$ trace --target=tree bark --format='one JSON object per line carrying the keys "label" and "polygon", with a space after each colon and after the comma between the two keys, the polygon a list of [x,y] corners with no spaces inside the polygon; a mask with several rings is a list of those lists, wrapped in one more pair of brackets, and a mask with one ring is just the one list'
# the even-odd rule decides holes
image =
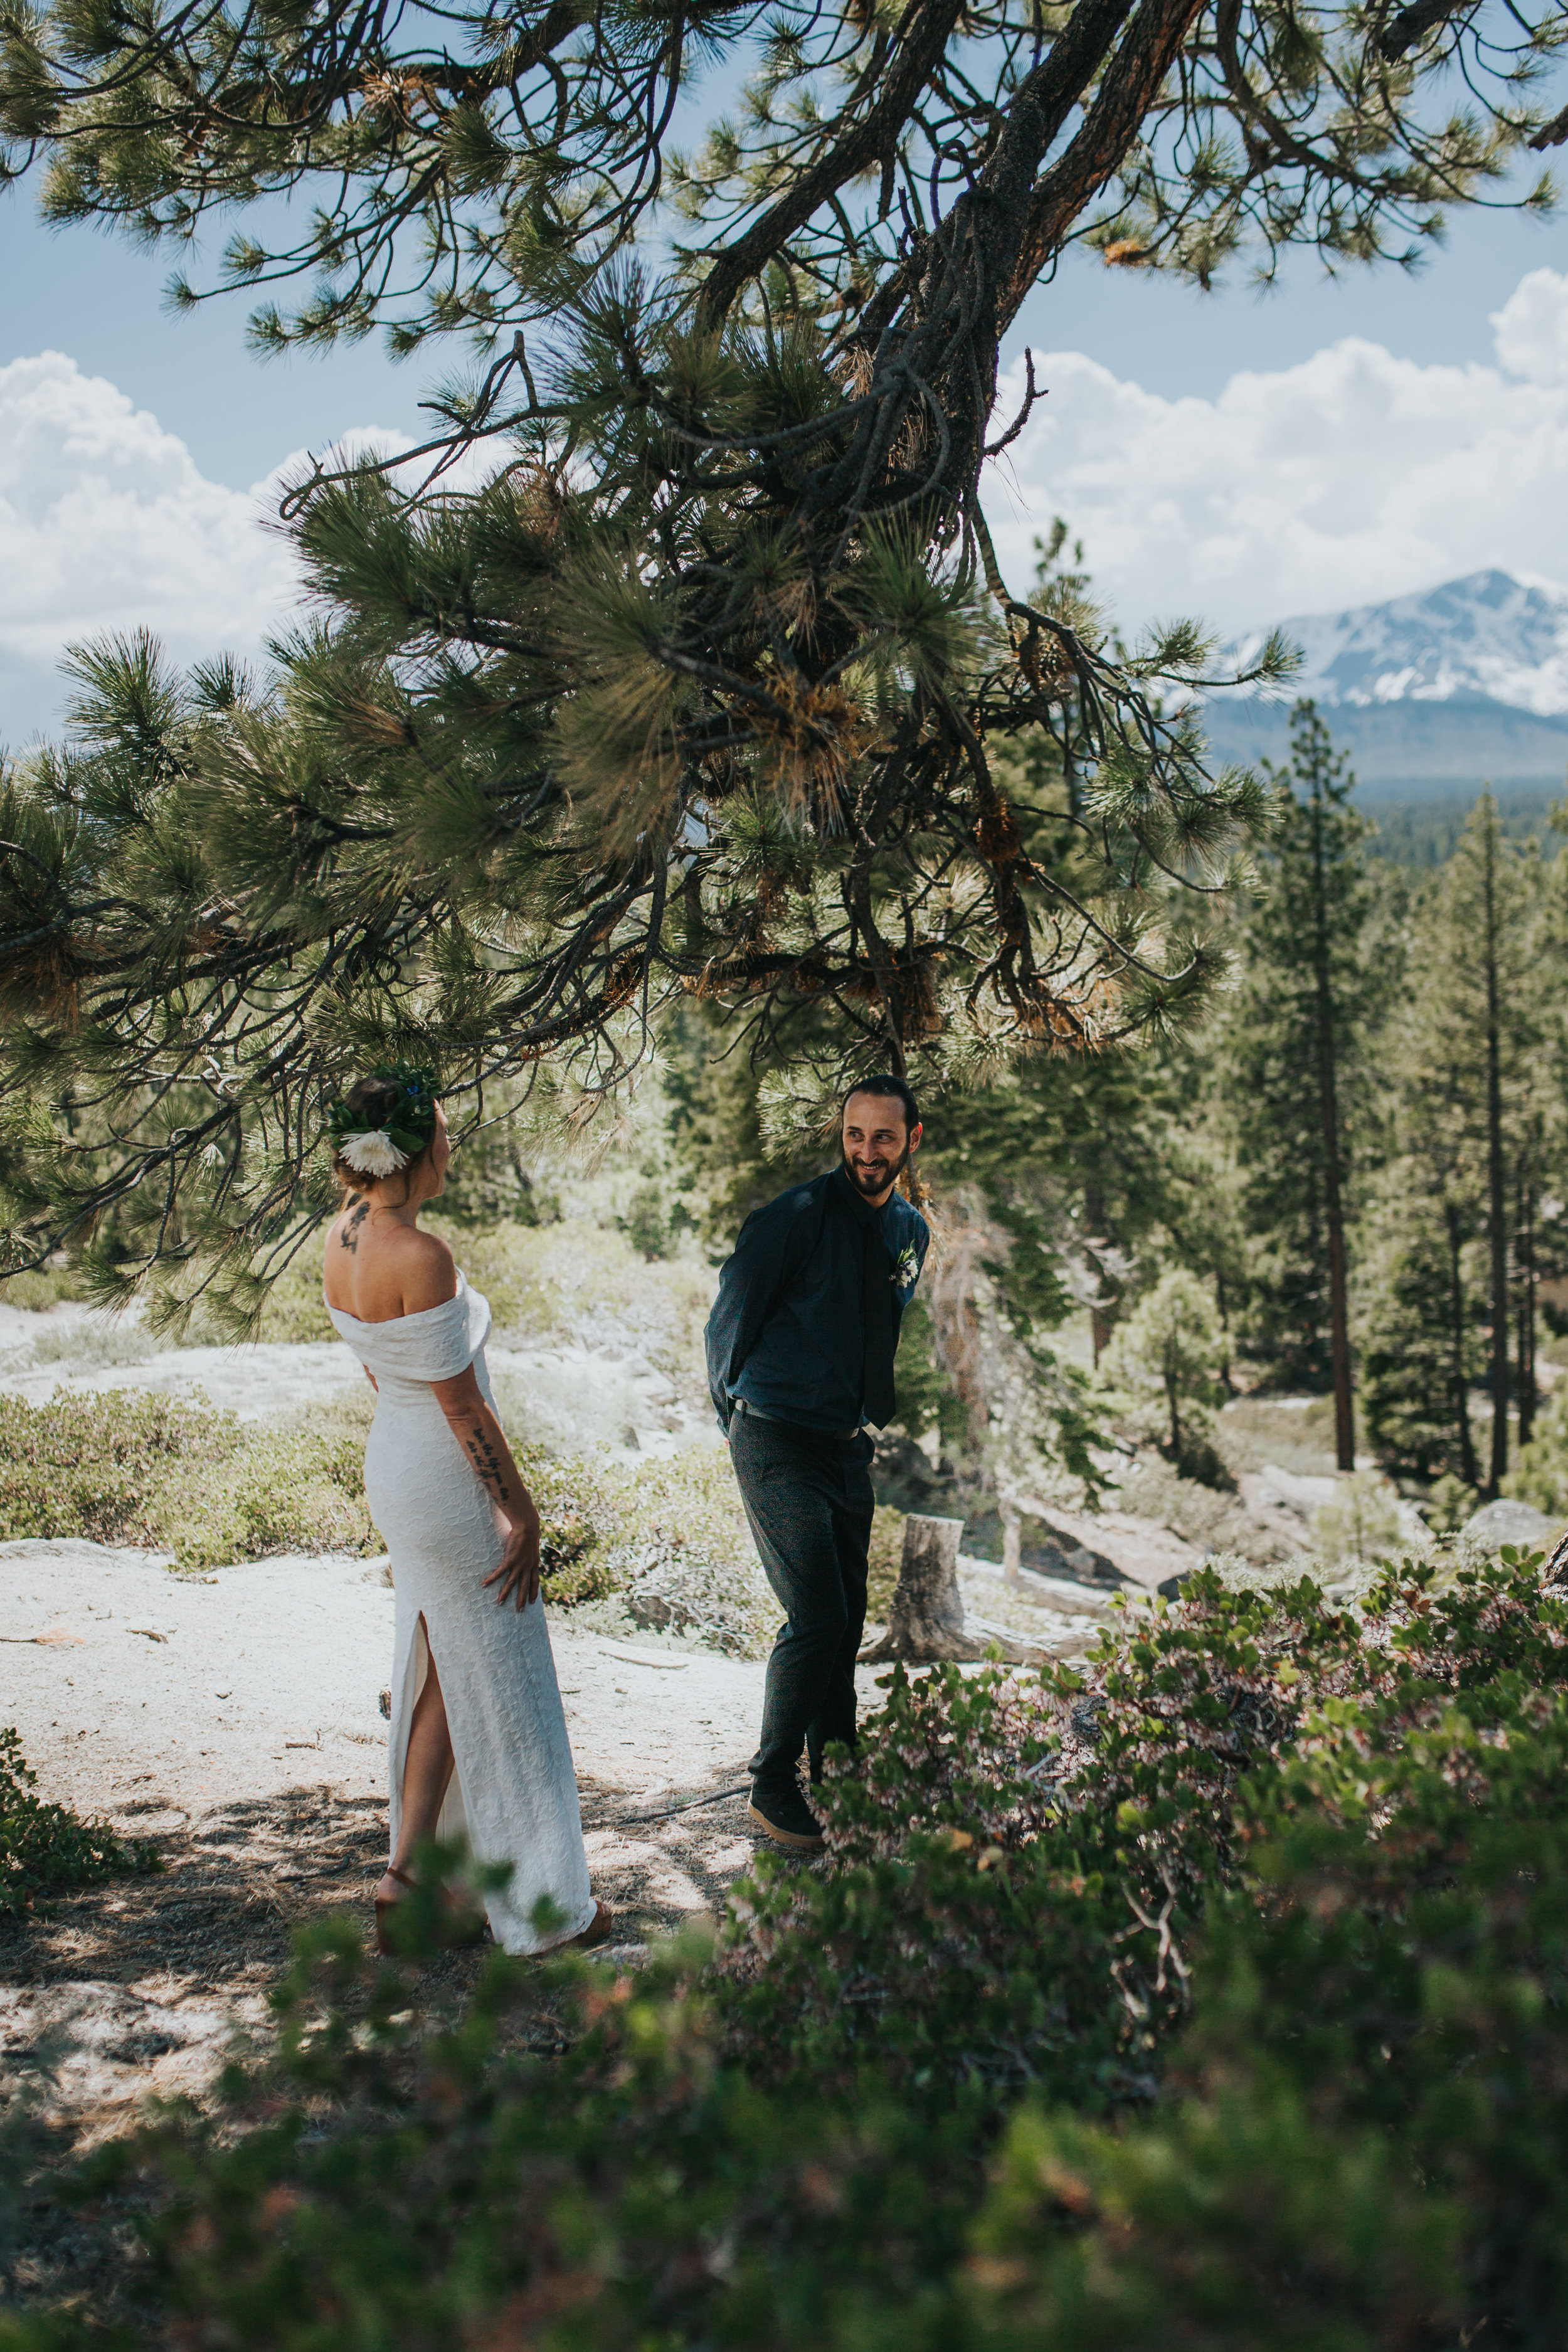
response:
{"label": "tree bark", "polygon": [[1329,1267],[1331,1375],[1334,1399],[1336,1458],[1340,1472],[1352,1472],[1355,1466],[1352,1376],[1348,1325],[1348,1284],[1338,1118],[1333,992],[1328,924],[1326,866],[1321,786],[1315,779],[1312,788],[1314,959],[1318,1072]]}
{"label": "tree bark", "polygon": [[964,1522],[961,1519],[911,1515],[906,1519],[900,1575],[884,1635],[859,1654],[863,1663],[900,1660],[912,1664],[977,1661],[996,1646],[1008,1662],[1020,1663],[1039,1652],[967,1625],[957,1578],[957,1553]]}
{"label": "tree bark", "polygon": [[[1083,1192],[1083,1229],[1086,1244],[1106,1239],[1106,1213],[1104,1197],[1097,1178],[1091,1175],[1085,1179]],[[1091,1339],[1093,1368],[1098,1370],[1100,1359],[1111,1338],[1113,1324],[1107,1304],[1098,1296],[1090,1306]],[[1102,1288],[1105,1277],[1102,1266],[1096,1276],[1097,1292]]]}
{"label": "tree bark", "polygon": [[1479,1474],[1468,1417],[1468,1381],[1465,1356],[1465,1304],[1462,1282],[1462,1244],[1457,1210],[1451,1202],[1444,1205],[1449,1242],[1452,1374],[1458,1433],[1459,1441],[1462,1477],[1468,1486],[1479,1488]]}
{"label": "tree bark", "polygon": [[1016,1587],[1021,1583],[1021,1551],[1022,1520],[1016,1509],[1004,1505],[1002,1509],[1003,1557],[1005,1578],[1009,1585]]}
{"label": "tree bark", "polygon": [[1521,1448],[1531,1441],[1537,1400],[1536,1368],[1536,1276],[1533,1243],[1533,1181],[1523,1169],[1518,1178],[1515,1227],[1515,1262],[1518,1285],[1516,1378],[1519,1444]]}
{"label": "tree bark", "polygon": [[1508,1465],[1508,1412],[1510,1379],[1508,1241],[1500,1080],[1500,992],[1498,962],[1498,912],[1496,901],[1496,815],[1486,826],[1483,873],[1484,944],[1487,1009],[1487,1108],[1491,1310],[1491,1385],[1493,1413],[1488,1496],[1496,1497]]}

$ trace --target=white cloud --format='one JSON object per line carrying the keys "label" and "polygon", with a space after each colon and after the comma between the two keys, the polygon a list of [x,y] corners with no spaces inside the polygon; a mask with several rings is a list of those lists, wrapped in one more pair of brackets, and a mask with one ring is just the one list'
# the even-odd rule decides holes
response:
{"label": "white cloud", "polygon": [[[1237,373],[1215,399],[1163,397],[1072,352],[1037,361],[1048,396],[990,478],[987,503],[1005,572],[1019,588],[1033,575],[1032,540],[1059,511],[1081,538],[1097,583],[1126,625],[1182,612],[1237,634],[1273,617],[1370,604],[1489,566],[1553,581],[1568,577],[1568,275],[1531,270],[1492,319],[1497,365],[1421,365],[1362,339],[1341,341],[1287,370]],[[68,356],[49,352],[0,368],[0,733],[14,743],[52,720],[61,699],[56,667],[66,644],[103,631],[151,626],[182,661],[226,648],[254,655],[296,593],[288,547],[262,524],[290,457],[247,492],[205,480],[184,445],[104,379],[83,375]],[[1011,419],[1022,392],[1018,370],[1006,380],[998,410]],[[409,445],[383,429],[373,436],[384,448]]]}
{"label": "white cloud", "polygon": [[[1015,583],[1026,584],[1032,572],[1031,540],[1059,512],[1082,539],[1096,583],[1127,625],[1176,613],[1198,614],[1229,632],[1274,617],[1379,601],[1489,566],[1562,580],[1568,565],[1568,278],[1541,269],[1529,274],[1492,321],[1500,367],[1417,364],[1365,340],[1345,340],[1284,371],[1235,374],[1215,399],[1163,398],[1071,352],[1036,359],[1037,377],[1050,391],[1010,453],[993,471],[986,502],[1005,568]],[[1016,414],[1021,371],[1009,371],[997,413]]]}
{"label": "white cloud", "polygon": [[252,656],[286,613],[296,593],[296,572],[287,545],[264,525],[276,505],[278,476],[294,467],[301,452],[284,459],[269,478],[244,492],[204,478],[184,444],[104,378],[84,375],[65,354],[47,352],[0,368],[0,741],[18,743],[54,722],[64,697],[57,667],[67,644],[107,632],[149,627],[180,662],[227,650]]}
{"label": "white cloud", "polygon": [[1509,373],[1537,383],[1561,387],[1568,383],[1568,278],[1547,268],[1527,273],[1502,309],[1490,317],[1498,359]]}

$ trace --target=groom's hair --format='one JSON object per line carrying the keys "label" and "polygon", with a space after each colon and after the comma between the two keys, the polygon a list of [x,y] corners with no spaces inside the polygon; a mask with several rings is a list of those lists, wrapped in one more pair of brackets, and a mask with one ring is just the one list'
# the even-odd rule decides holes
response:
{"label": "groom's hair", "polygon": [[906,1129],[910,1132],[921,1121],[915,1096],[904,1078],[882,1072],[858,1080],[847,1091],[840,1107],[839,1122],[840,1129],[848,1101],[858,1094],[869,1094],[877,1097],[900,1100],[904,1110]]}

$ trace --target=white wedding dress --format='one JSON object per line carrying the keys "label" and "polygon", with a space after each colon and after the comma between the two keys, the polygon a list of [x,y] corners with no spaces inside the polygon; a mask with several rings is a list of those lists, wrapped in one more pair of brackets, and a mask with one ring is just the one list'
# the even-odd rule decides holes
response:
{"label": "white wedding dress", "polygon": [[[392,1853],[396,1854],[405,1762],[413,1713],[432,1653],[437,1662],[456,1767],[437,1833],[443,1839],[464,1838],[477,1861],[513,1864],[510,1884],[486,1899],[496,1942],[510,1953],[532,1953],[583,1931],[594,1917],[574,1771],[542,1600],[519,1613],[514,1596],[501,1607],[483,1580],[500,1562],[504,1546],[503,1524],[433,1393],[430,1383],[458,1376],[472,1362],[483,1396],[493,1405],[483,1349],[492,1324],[489,1307],[458,1272],[457,1297],[435,1308],[371,1324],[329,1306],[333,1325],[374,1376],[379,1395],[365,1454],[365,1488],[373,1516],[388,1549],[395,1593],[395,1637],[389,1760]],[[564,1915],[565,1924],[542,1938],[530,1915],[547,1894]]]}

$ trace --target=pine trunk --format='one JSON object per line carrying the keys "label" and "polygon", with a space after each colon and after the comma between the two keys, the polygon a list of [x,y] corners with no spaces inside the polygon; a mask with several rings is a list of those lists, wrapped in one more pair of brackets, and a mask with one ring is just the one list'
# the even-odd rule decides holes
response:
{"label": "pine trunk", "polygon": [[1487,996],[1487,1113],[1490,1267],[1492,1432],[1487,1496],[1497,1496],[1508,1467],[1508,1412],[1510,1381],[1508,1240],[1500,1079],[1500,1017],[1496,890],[1496,820],[1486,829],[1483,873],[1485,974]]}
{"label": "pine trunk", "polygon": [[1445,1211],[1449,1243],[1452,1367],[1451,1375],[1463,1480],[1468,1486],[1479,1487],[1479,1475],[1468,1415],[1468,1392],[1465,1342],[1465,1302],[1462,1279],[1462,1245],[1457,1209],[1449,1202]]}
{"label": "pine trunk", "polygon": [[[1105,1206],[1103,1194],[1097,1181],[1091,1176],[1085,1181],[1083,1194],[1084,1235],[1087,1242],[1104,1240]],[[1107,1304],[1098,1297],[1090,1305],[1091,1336],[1093,1368],[1098,1370],[1100,1359],[1111,1338],[1113,1324]],[[1101,1274],[1096,1281],[1097,1294],[1103,1280]]]}
{"label": "pine trunk", "polygon": [[1332,981],[1328,929],[1326,864],[1321,788],[1313,784],[1313,845],[1314,950],[1319,1107],[1323,1162],[1330,1303],[1331,1377],[1334,1399],[1336,1460],[1342,1473],[1354,1470],[1354,1428],[1352,1375],[1348,1324],[1348,1282],[1341,1163]]}
{"label": "pine trunk", "polygon": [[1519,1444],[1521,1448],[1531,1441],[1537,1400],[1536,1370],[1536,1274],[1533,1245],[1533,1185],[1528,1174],[1521,1174],[1517,1193],[1515,1243],[1516,1276],[1518,1285],[1516,1378]]}

